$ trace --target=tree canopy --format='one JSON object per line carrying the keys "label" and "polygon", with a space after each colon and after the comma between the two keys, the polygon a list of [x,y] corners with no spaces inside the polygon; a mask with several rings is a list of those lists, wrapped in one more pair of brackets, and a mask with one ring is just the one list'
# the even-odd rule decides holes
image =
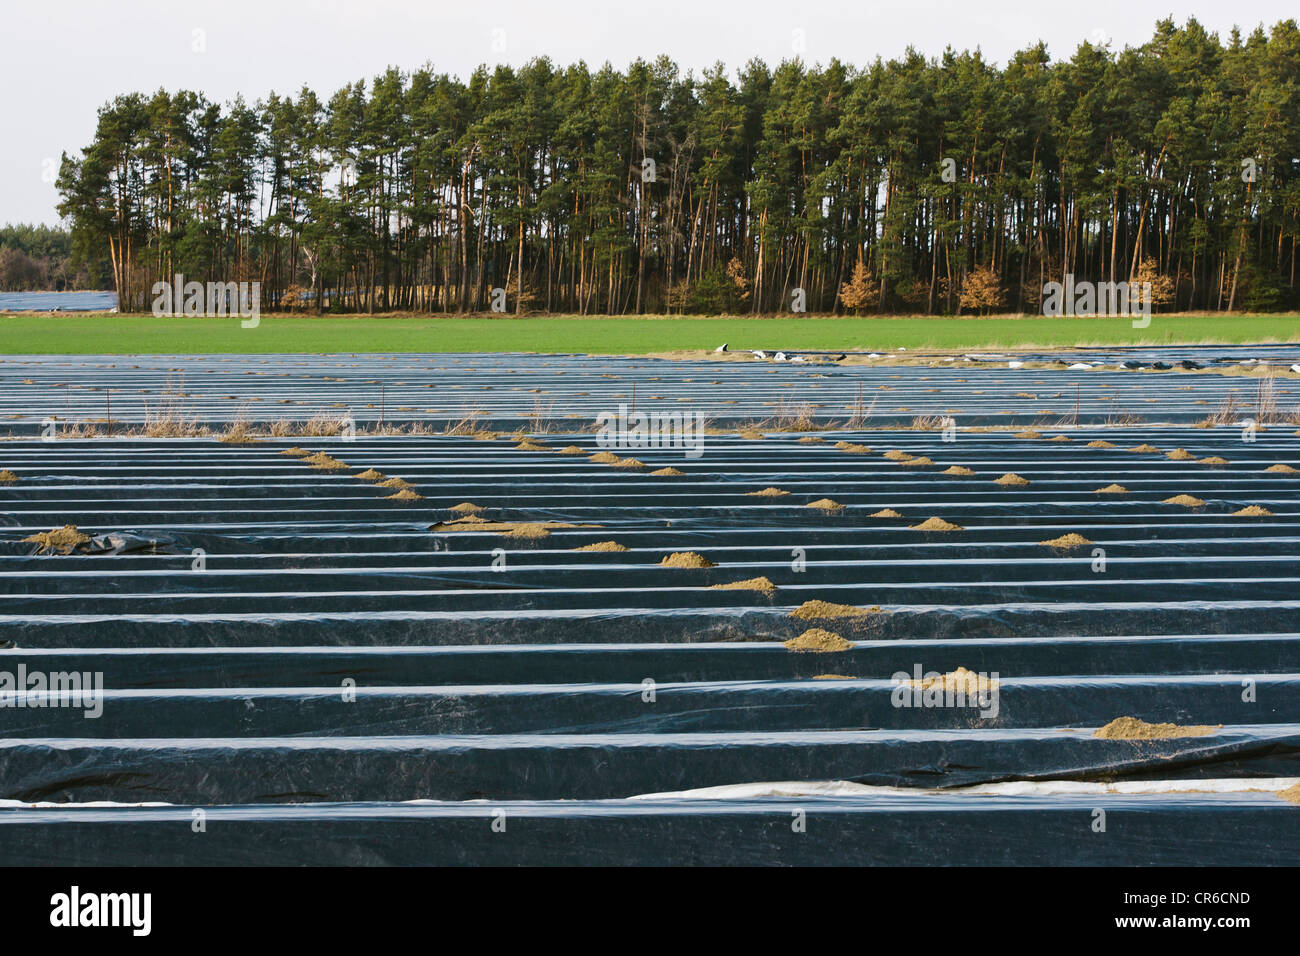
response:
{"label": "tree canopy", "polygon": [[810,312],[843,312],[842,290],[861,262],[853,311],[958,313],[964,301],[1036,313],[1044,283],[1068,274],[1095,281],[1160,278],[1167,308],[1219,310],[1295,308],[1300,198],[1300,34],[1293,19],[1222,40],[1194,21],[1163,20],[1147,43],[1117,51],[1085,41],[1068,60],[1052,61],[1042,43],[1021,51],[1000,69],[969,50],[927,59],[915,51],[865,65],[749,62],[732,77],[720,64],[695,76],[664,57],[620,70],[534,60],[522,67],[481,67],[465,81],[426,67],[351,83],[324,99],[311,90],[219,105],[189,91],[120,95],[101,109],[94,141],[77,156],[64,156],[58,184],[75,243],[109,258],[114,283],[126,303],[141,303],[152,282],[179,272],[197,281],[261,280],[268,309],[284,300],[332,310],[464,312],[488,309],[494,288],[505,289],[510,313],[788,312],[799,288]]}

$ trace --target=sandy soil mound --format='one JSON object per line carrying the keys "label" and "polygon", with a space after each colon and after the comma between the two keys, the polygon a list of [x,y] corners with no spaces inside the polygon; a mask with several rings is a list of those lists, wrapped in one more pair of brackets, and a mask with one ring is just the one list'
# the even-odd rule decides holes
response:
{"label": "sandy soil mound", "polygon": [[1166,457],[1172,460],[1186,460],[1195,459],[1196,456],[1182,448],[1178,448],[1166,453]]}
{"label": "sandy soil mound", "polygon": [[1265,470],[1266,472],[1279,473],[1300,473],[1296,468],[1288,465],[1279,463],[1279,464],[1270,465]]}
{"label": "sandy soil mound", "polygon": [[1096,489],[1094,493],[1101,494],[1124,494],[1128,493],[1128,489],[1121,485],[1112,482],[1112,484]]}
{"label": "sandy soil mound", "polygon": [[331,456],[323,452],[319,452],[302,460],[310,464],[313,469],[329,471],[339,471],[348,469],[350,466],[346,463]]}
{"label": "sandy soil mound", "polygon": [[372,468],[368,468],[364,471],[354,476],[360,480],[371,481],[378,481],[387,477],[382,473]]}
{"label": "sandy soil mound", "polygon": [[943,474],[958,476],[972,476],[976,474],[973,470],[964,466],[954,465],[941,472]]}
{"label": "sandy soil mound", "polygon": [[1230,461],[1220,456],[1209,456],[1201,459],[1196,463],[1214,466],[1219,466],[1228,465]]}
{"label": "sandy soil mound", "polygon": [[1114,448],[1118,446],[1106,440],[1094,440],[1087,443],[1086,447],[1093,448]]}
{"label": "sandy soil mound", "polygon": [[784,646],[788,649],[795,652],[810,652],[817,653],[840,652],[850,650],[855,646],[838,634],[818,628],[814,628],[804,632],[797,637],[784,642]]}
{"label": "sandy soil mound", "polygon": [[581,455],[585,454],[585,449],[575,445],[571,445],[557,450],[557,454],[568,455]]}
{"label": "sandy soil mound", "polygon": [[1205,501],[1196,497],[1185,494],[1181,494],[1165,499],[1163,503],[1185,506],[1186,507],[1200,507],[1206,505]]}
{"label": "sandy soil mound", "polygon": [[788,496],[791,492],[770,486],[760,490],[746,493],[746,496],[773,497],[779,497]]}
{"label": "sandy soil mound", "polygon": [[572,549],[573,551],[596,552],[625,552],[629,550],[627,547],[616,541],[604,541],[586,545]]}
{"label": "sandy soil mound", "polygon": [[1179,725],[1171,723],[1149,723],[1130,716],[1118,717],[1094,732],[1093,737],[1107,739],[1165,739],[1204,736],[1212,734],[1221,727],[1205,725]]}
{"label": "sandy soil mound", "polygon": [[844,441],[836,442],[836,448],[847,453],[856,454],[866,454],[871,452],[871,447],[860,444],[852,443]]}
{"label": "sandy soil mound", "polygon": [[830,512],[837,512],[844,509],[845,505],[828,498],[822,498],[807,504],[808,507]]}
{"label": "sandy soil mound", "polygon": [[386,499],[391,500],[412,501],[419,500],[423,500],[424,496],[408,489],[402,489],[392,494],[385,496]]}
{"label": "sandy soil mound", "polygon": [[77,547],[90,541],[91,537],[83,533],[74,525],[66,525],[61,528],[35,534],[20,540],[25,543],[36,543],[40,545],[42,551],[57,552],[68,555]]}
{"label": "sandy soil mound", "polygon": [[905,461],[909,460],[914,456],[900,450],[891,450],[884,453],[883,456],[887,459],[894,461]]}
{"label": "sandy soil mound", "polygon": [[1077,533],[1071,532],[1056,538],[1039,542],[1040,545],[1048,546],[1055,549],[1068,550],[1093,544],[1091,540]]}
{"label": "sandy soil mound", "polygon": [[663,558],[660,563],[661,566],[673,568],[704,569],[716,567],[715,563],[710,561],[698,553],[692,552],[675,552]]}
{"label": "sandy soil mound", "polygon": [[1127,450],[1134,453],[1160,453],[1161,449],[1146,443],[1144,443]]}
{"label": "sandy soil mound", "polygon": [[393,477],[377,483],[378,487],[392,488],[397,489],[411,489],[416,486],[399,477]]}
{"label": "sandy soil mound", "polygon": [[1029,480],[1015,473],[1007,473],[992,481],[1003,486],[1025,486],[1030,484]]}
{"label": "sandy soil mound", "polygon": [[1267,509],[1257,505],[1250,505],[1232,513],[1232,516],[1245,516],[1258,517],[1273,516],[1274,513]]}
{"label": "sandy soil mound", "polygon": [[1043,437],[1039,432],[1029,429],[1016,433],[1015,437],[1027,439],[1039,439]]}
{"label": "sandy soil mound", "polygon": [[959,666],[955,671],[922,680],[908,682],[914,687],[925,690],[937,687],[946,693],[964,691],[968,696],[991,691],[999,686],[999,682],[988,677],[969,670],[963,666]]}
{"label": "sandy soil mound", "polygon": [[811,620],[822,619],[856,618],[883,613],[880,607],[864,608],[852,605],[840,604],[818,600],[809,600],[790,612],[790,616],[801,619]]}
{"label": "sandy soil mound", "polygon": [[686,473],[673,467],[660,468],[649,473],[651,476],[668,477],[673,477],[684,476]]}
{"label": "sandy soil mound", "polygon": [[899,462],[903,467],[935,465],[935,462],[927,456],[918,456]]}
{"label": "sandy soil mound", "polygon": [[311,455],[311,452],[298,446],[293,446],[289,448],[281,450],[279,453],[283,455],[302,458],[305,458]]}
{"label": "sandy soil mound", "polygon": [[517,533],[522,528],[546,531],[553,529],[582,528],[601,527],[594,524],[581,525],[565,522],[553,521],[539,522],[503,521],[491,521],[474,514],[470,514],[457,519],[432,525],[429,530],[433,532],[473,532],[505,534],[521,537],[534,536],[527,532]]}
{"label": "sandy soil mound", "polygon": [[10,484],[15,483],[20,479],[12,470],[5,469],[0,471],[0,484]]}
{"label": "sandy soil mound", "polygon": [[469,502],[462,502],[448,508],[450,511],[461,514],[477,514],[481,513],[485,510],[482,506]]}
{"label": "sandy soil mound", "polygon": [[602,451],[589,456],[587,460],[601,464],[611,464],[620,461],[619,456],[607,451]]}
{"label": "sandy soil mound", "polygon": [[932,517],[917,525],[911,526],[913,530],[943,532],[961,530],[965,529],[961,526],[938,517]]}
{"label": "sandy soil mound", "polygon": [[712,585],[710,589],[747,590],[768,593],[774,592],[778,588],[766,576],[752,578],[729,583]]}
{"label": "sandy soil mound", "polygon": [[869,515],[869,517],[876,518],[903,518],[902,514],[890,508],[886,508]]}

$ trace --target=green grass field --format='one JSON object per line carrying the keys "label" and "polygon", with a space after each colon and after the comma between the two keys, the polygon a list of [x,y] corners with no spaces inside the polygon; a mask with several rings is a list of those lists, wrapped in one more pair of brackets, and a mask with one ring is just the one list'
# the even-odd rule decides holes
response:
{"label": "green grass field", "polygon": [[1133,329],[1130,318],[925,318],[810,318],[483,317],[262,316],[258,328],[244,329],[236,318],[181,318],[123,315],[21,315],[0,315],[0,354],[87,353],[115,354],[433,352],[582,352],[602,354],[639,354],[714,348],[727,341],[732,349],[958,349],[1140,344],[1211,344],[1300,342],[1300,315],[1154,315],[1148,328]]}

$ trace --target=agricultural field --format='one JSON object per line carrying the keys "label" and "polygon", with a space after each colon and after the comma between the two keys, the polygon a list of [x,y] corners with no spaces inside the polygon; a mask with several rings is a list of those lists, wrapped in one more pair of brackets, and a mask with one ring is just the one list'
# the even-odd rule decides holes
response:
{"label": "agricultural field", "polygon": [[[102,675],[103,693],[82,707],[13,705],[0,751],[6,813],[0,851],[10,863],[755,863],[1206,864],[1230,861],[1248,843],[1253,864],[1289,863],[1300,832],[1300,564],[1300,388],[1297,346],[1081,348],[925,355],[808,353],[801,364],[742,353],[693,358],[448,353],[260,354],[251,331],[246,355],[13,354],[0,361],[0,670]],[[700,428],[678,444],[609,437],[597,421],[639,413]],[[198,807],[211,832],[187,840]]]}
{"label": "agricultural field", "polygon": [[713,349],[725,342],[768,350],[997,349],[1036,347],[1294,342],[1300,339],[1300,315],[1155,314],[1146,327],[1134,328],[1132,317],[926,317],[692,317],[548,316],[523,318],[485,315],[446,317],[378,315],[322,316],[261,315],[255,327],[243,327],[240,319],[73,313],[42,314],[0,314],[0,354],[43,354],[56,338],[60,352],[130,354],[444,352],[507,352],[637,354]]}

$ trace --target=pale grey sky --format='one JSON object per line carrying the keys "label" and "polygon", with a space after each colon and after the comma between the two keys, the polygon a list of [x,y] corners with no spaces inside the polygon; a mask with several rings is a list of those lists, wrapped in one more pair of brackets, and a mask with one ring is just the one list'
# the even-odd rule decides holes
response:
{"label": "pale grey sky", "polygon": [[240,92],[251,102],[273,91],[295,93],[305,82],[324,97],[346,81],[371,77],[391,64],[409,70],[429,61],[439,70],[466,77],[480,62],[521,64],[542,54],[563,65],[583,58],[592,66],[668,54],[684,68],[701,68],[720,60],[733,70],[757,55],[772,65],[792,55],[801,35],[805,61],[824,62],[832,57],[856,64],[900,55],[910,43],[926,55],[938,55],[946,46],[982,49],[988,58],[1001,64],[1014,52],[1042,38],[1055,58],[1068,57],[1082,39],[1109,39],[1117,49],[1147,40],[1157,19],[1172,14],[1180,23],[1191,15],[1224,37],[1235,23],[1245,32],[1296,15],[1294,0],[1183,0],[1174,8],[1168,0],[1092,0],[1064,5],[1057,0],[650,0],[481,0],[462,2],[398,0],[51,0],[6,4],[0,15],[3,59],[8,86],[0,102],[0,222],[57,222],[53,177],[61,151],[77,152],[90,141],[97,108],[117,93],[190,87],[224,103]]}

